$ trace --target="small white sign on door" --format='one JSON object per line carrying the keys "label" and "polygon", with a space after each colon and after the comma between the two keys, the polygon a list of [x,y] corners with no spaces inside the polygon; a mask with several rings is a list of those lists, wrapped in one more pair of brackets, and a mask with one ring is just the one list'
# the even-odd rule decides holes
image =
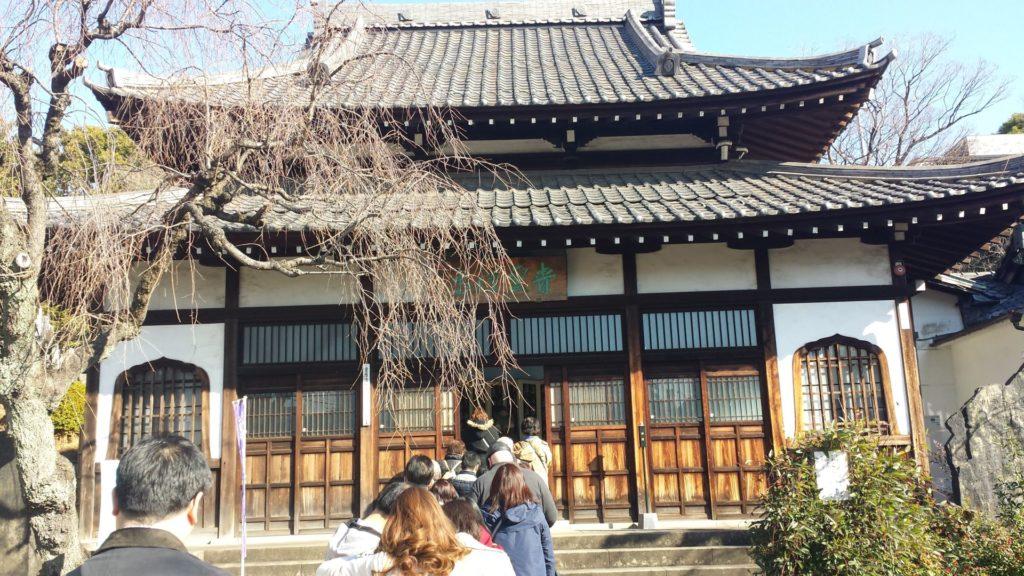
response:
{"label": "small white sign on door", "polygon": [[814,452],[814,458],[816,477],[820,500],[849,500],[849,466],[847,453],[841,451],[819,452]]}

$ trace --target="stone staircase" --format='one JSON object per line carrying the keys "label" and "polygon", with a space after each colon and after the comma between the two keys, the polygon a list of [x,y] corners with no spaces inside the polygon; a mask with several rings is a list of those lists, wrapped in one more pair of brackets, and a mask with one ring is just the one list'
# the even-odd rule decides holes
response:
{"label": "stone staircase", "polygon": [[[558,533],[554,537],[558,574],[562,576],[610,576],[620,574],[643,576],[744,576],[757,573],[747,551],[749,539],[744,530],[675,530],[653,531],[626,530]],[[250,546],[246,567],[246,576],[313,576],[323,556],[324,546],[279,544],[272,546]],[[209,548],[201,553],[204,559],[236,575],[240,573],[237,548]]]}

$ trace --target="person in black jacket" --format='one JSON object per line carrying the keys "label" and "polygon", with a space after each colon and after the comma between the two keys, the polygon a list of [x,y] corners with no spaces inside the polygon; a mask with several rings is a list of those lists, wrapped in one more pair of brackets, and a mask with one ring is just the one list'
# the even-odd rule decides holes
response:
{"label": "person in black jacket", "polygon": [[463,457],[459,473],[450,481],[461,498],[468,498],[472,496],[473,492],[473,486],[478,477],[478,473],[483,461],[481,456],[477,453],[472,451],[467,451]]}
{"label": "person in black jacket", "polygon": [[442,479],[450,480],[460,472],[463,457],[466,452],[466,447],[464,443],[457,439],[453,439],[448,442],[444,459],[439,461],[442,473]]}
{"label": "person in black jacket", "polygon": [[468,428],[465,435],[465,442],[468,448],[483,456],[487,455],[493,446],[501,436],[500,431],[494,426],[494,422],[481,407],[476,407],[467,423]]}
{"label": "person in black jacket", "polygon": [[114,508],[117,530],[112,533],[89,560],[72,572],[69,576],[100,576],[136,574],[150,576],[227,576],[227,572],[205,563],[189,553],[182,542],[192,531],[199,520],[200,502],[204,494],[212,486],[212,476],[207,462],[201,451],[187,439],[177,436],[144,439],[128,450],[119,462],[114,493]]}

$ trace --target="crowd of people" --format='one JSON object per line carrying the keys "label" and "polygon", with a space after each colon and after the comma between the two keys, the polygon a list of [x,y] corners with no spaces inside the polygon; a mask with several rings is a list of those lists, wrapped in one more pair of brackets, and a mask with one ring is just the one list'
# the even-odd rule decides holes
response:
{"label": "crowd of people", "polygon": [[540,426],[534,417],[523,420],[524,437],[517,442],[501,435],[483,410],[477,409],[467,423],[472,432],[466,435],[467,442],[452,439],[440,461],[421,455],[411,457],[402,472],[385,485],[364,515],[340,527],[331,539],[325,562],[317,569],[317,576],[341,576],[412,575],[439,576],[488,573],[494,576],[555,576],[555,563],[550,528],[557,519],[557,510],[547,483],[548,469],[552,456],[549,446],[539,437]]}
{"label": "crowd of people", "polygon": [[[484,411],[476,410],[468,423],[473,431],[464,442],[451,440],[441,461],[420,454],[409,459],[402,473],[383,486],[366,513],[340,527],[331,539],[325,561],[319,567],[316,576],[462,576],[485,574],[489,576],[554,576],[556,572],[550,529],[558,515],[546,478],[553,454],[539,435],[540,427],[535,418],[523,419],[524,437],[517,442],[500,435]],[[201,501],[212,485],[211,471],[201,450],[183,437],[168,436],[144,439],[125,452],[118,465],[113,506],[117,528],[72,576],[108,576],[118,574],[146,574],[150,576],[227,576],[225,572],[189,554],[183,542],[199,522]]]}

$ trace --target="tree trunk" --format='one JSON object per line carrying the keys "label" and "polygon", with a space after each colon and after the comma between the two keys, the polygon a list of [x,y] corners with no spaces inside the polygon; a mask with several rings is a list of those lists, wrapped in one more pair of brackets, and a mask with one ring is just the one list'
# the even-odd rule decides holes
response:
{"label": "tree trunk", "polygon": [[57,452],[53,429],[48,410],[49,402],[26,389],[16,402],[5,403],[8,411],[8,433],[13,441],[18,469],[28,510],[36,549],[42,563],[40,574],[44,576],[58,576],[79,565],[85,559],[79,538],[76,504],[76,479],[72,464]]}
{"label": "tree trunk", "polygon": [[40,308],[38,284],[38,261],[33,261],[27,270],[21,270],[16,263],[17,256],[24,252],[25,231],[0,214],[0,403],[6,411],[7,433],[13,444],[18,473],[30,520],[34,546],[42,564],[41,575],[56,576],[78,566],[84,558],[79,539],[76,501],[76,480],[72,464],[57,452],[49,410],[63,394],[68,385],[55,385],[46,378],[44,362],[45,354],[37,340],[35,320]]}

